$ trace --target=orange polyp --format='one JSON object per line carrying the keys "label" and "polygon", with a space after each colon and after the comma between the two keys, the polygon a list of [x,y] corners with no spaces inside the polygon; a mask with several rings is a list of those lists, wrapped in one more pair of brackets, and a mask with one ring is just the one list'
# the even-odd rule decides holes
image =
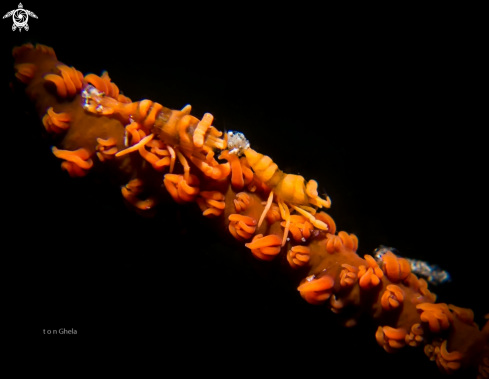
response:
{"label": "orange polyp", "polygon": [[396,282],[404,280],[408,277],[411,272],[410,264],[405,259],[396,257],[392,252],[389,251],[381,257],[384,263],[384,271],[388,278],[393,281]]}
{"label": "orange polyp", "polygon": [[255,239],[254,238],[253,242],[245,244],[245,246],[251,249],[258,249],[258,248],[270,246],[277,245],[277,241],[278,237],[277,236],[272,234],[273,235],[268,235],[264,237]]}
{"label": "orange polyp", "polygon": [[411,329],[412,332],[417,335],[422,335],[424,334],[424,330],[423,329],[419,323],[417,323],[413,325]]}
{"label": "orange polyp", "polygon": [[[57,59],[53,48],[46,45],[40,44],[39,43],[35,45],[35,49],[40,51],[51,56],[55,59]],[[28,46],[32,44],[27,44],[22,46]]]}
{"label": "orange polyp", "polygon": [[60,114],[54,112],[52,107],[50,107],[42,118],[42,122],[47,131],[50,132],[61,133],[69,127],[69,121],[71,121],[71,116],[67,113],[58,113]]}
{"label": "orange polyp", "polygon": [[194,199],[194,197],[188,194],[182,187],[181,182],[177,187],[177,191],[179,198],[186,202],[192,202]]}
{"label": "orange polyp", "polygon": [[437,296],[429,291],[427,282],[423,279],[419,279],[412,273],[404,280],[404,284],[410,286],[415,291],[419,291],[421,294],[414,294],[411,300],[414,304],[419,304],[427,302],[435,302]]}
{"label": "orange polyp", "polygon": [[[307,218],[301,215],[291,215],[290,220],[289,229],[292,235],[293,239],[297,242],[302,242],[309,238],[311,233],[310,231],[313,229],[313,225],[307,220]],[[280,226],[286,227],[286,222],[282,222]]]}
{"label": "orange polyp", "polygon": [[[16,58],[26,51],[32,50],[35,47],[30,43],[25,43],[27,44],[22,44],[24,45],[14,47],[12,51],[12,55],[15,59]],[[54,54],[54,51],[53,52]]]}
{"label": "orange polyp", "polygon": [[336,252],[340,252],[343,246],[340,237],[337,236],[329,233],[327,234],[326,245],[326,251],[331,254],[332,254]]}
{"label": "orange polyp", "polygon": [[49,108],[48,108],[47,112],[51,118],[51,120],[53,124],[61,128],[65,128],[67,127],[66,123],[72,120],[68,113],[56,113],[54,112],[52,107]]}
{"label": "orange polyp", "polygon": [[[164,171],[165,167],[171,164],[170,158],[167,156],[170,154],[168,150],[159,148],[157,146],[164,147],[164,144],[160,141],[156,140],[152,140],[145,145],[140,144],[138,149],[141,156],[151,164],[153,168],[157,171]],[[151,152],[147,151],[146,147],[151,147]]]}
{"label": "orange polyp", "polygon": [[70,176],[70,177],[74,178],[78,177],[82,177],[86,176],[88,172],[83,170],[79,166],[72,162],[68,161],[64,161],[61,165],[62,170],[66,170]]}
{"label": "orange polyp", "polygon": [[56,87],[58,96],[65,98],[68,96],[71,97],[75,96],[82,87],[82,83],[80,79],[81,74],[74,69],[68,67],[64,65],[58,65],[57,68],[60,72],[60,75],[52,74],[45,75],[44,78],[46,81],[50,81],[54,83]]}
{"label": "orange polyp", "polygon": [[297,288],[303,298],[309,303],[315,305],[323,304],[327,300],[328,300],[332,293],[334,284],[334,279],[328,275],[324,275],[317,279],[312,276],[306,278],[304,283]]}
{"label": "orange polyp", "polygon": [[[196,186],[191,186],[182,176],[182,178],[179,182],[179,188],[181,188],[184,193],[190,196],[194,196],[198,194],[200,192],[200,188]],[[197,182],[199,180],[195,177],[196,180],[193,182]],[[190,201],[192,200],[187,200]]]}
{"label": "orange polyp", "polygon": [[216,208],[208,208],[203,212],[203,216],[216,216],[216,217],[221,215],[223,211]]}
{"label": "orange polyp", "polygon": [[212,201],[217,201],[222,202],[225,198],[225,196],[221,193],[217,191],[202,191],[201,194],[201,196]]}
{"label": "orange polyp", "polygon": [[141,156],[150,163],[154,166],[156,162],[157,162],[161,159],[154,154],[146,150],[145,146],[144,145],[140,145],[138,151],[139,151]]}
{"label": "orange polyp", "polygon": [[[372,277],[373,273],[371,268],[369,268],[366,272],[360,271],[359,276],[359,283],[362,288],[368,288],[372,286],[375,286],[376,282],[375,280],[372,280]],[[362,273],[364,274],[360,276],[360,273]]]}
{"label": "orange polyp", "polygon": [[241,193],[236,194],[236,198],[234,200],[235,208],[237,212],[241,212],[247,209],[247,208],[250,204],[250,197],[247,193],[243,192],[239,192]]}
{"label": "orange polyp", "polygon": [[410,288],[414,291],[418,291],[420,287],[420,284],[418,279],[416,275],[412,273],[410,273],[406,279],[403,282],[404,285]]}
{"label": "orange polyp", "polygon": [[111,138],[106,139],[98,138],[96,139],[99,145],[104,146],[113,146],[117,143],[116,142],[115,138],[109,137]]}
{"label": "orange polyp", "polygon": [[53,154],[57,157],[73,163],[79,167],[86,170],[92,167],[93,163],[91,159],[89,159],[90,155],[87,150],[82,148],[74,151],[60,150],[53,146],[52,150]]}
{"label": "orange polyp", "polygon": [[[139,142],[141,138],[139,133],[138,132],[139,127],[138,123],[137,123],[133,121],[133,122],[125,126],[126,134],[130,132],[131,138],[130,144],[133,145]],[[127,142],[126,145],[128,145]]]}
{"label": "orange polyp", "polygon": [[365,255],[364,257],[367,261],[369,266],[368,270],[365,265],[360,265],[358,275],[359,281],[359,285],[363,288],[368,289],[376,286],[380,283],[380,279],[383,277],[383,273],[378,266],[378,265],[371,255]]}
{"label": "orange polyp", "polygon": [[186,151],[184,151],[185,154],[195,165],[198,168],[207,176],[215,180],[219,180],[223,179],[229,175],[231,171],[231,168],[229,162],[217,165],[218,166],[211,166],[206,162],[191,155]]}
{"label": "orange polyp", "polygon": [[61,66],[57,68],[59,68],[61,72],[61,75],[65,83],[68,94],[70,97],[74,96],[77,92],[77,88],[75,86],[67,70],[67,67],[65,70],[65,68]]}
{"label": "orange polyp", "polygon": [[239,228],[238,229],[239,225],[234,225],[236,234],[241,237],[241,238],[245,240],[251,238],[252,234],[253,233],[249,233]]}
{"label": "orange polyp", "polygon": [[[274,224],[273,223],[280,220],[281,219],[280,212],[278,205],[276,203],[272,203],[272,204],[266,216],[267,220],[270,224]],[[266,204],[266,202],[262,202],[262,205]]]}
{"label": "orange polyp", "polygon": [[356,253],[358,246],[358,241],[357,237],[353,234],[348,235],[348,233],[344,232],[339,232],[337,236],[330,233],[327,234],[326,245],[326,251],[331,254],[336,253],[334,252],[340,253],[344,251],[344,249],[348,249]]}
{"label": "orange polyp", "polygon": [[154,163],[154,168],[158,171],[163,171],[164,167],[169,166],[170,166],[171,162],[169,157],[164,157]]}
{"label": "orange polyp", "polygon": [[332,294],[330,298],[331,311],[338,314],[339,313],[341,312],[345,305],[342,300],[337,299],[336,295],[334,294]]}
{"label": "orange polyp", "polygon": [[314,228],[312,224],[308,221],[307,220],[304,222],[304,226],[301,230],[303,236],[306,240],[311,236],[311,232],[312,232]]}
{"label": "orange polyp", "polygon": [[112,137],[105,140],[101,138],[97,138],[97,143],[98,143],[96,147],[97,152],[97,156],[102,162],[106,160],[107,159],[113,159],[115,156],[116,151],[117,153],[117,147],[113,146],[115,145],[117,141],[113,138]]}
{"label": "orange polyp", "polygon": [[358,268],[355,267],[347,264],[342,264],[343,269],[340,274],[340,283],[342,287],[352,286],[357,280],[357,276]]}
{"label": "orange polyp", "polygon": [[118,86],[114,83],[111,82],[110,84],[111,90],[110,88],[111,97],[115,98],[113,99],[118,99],[119,97],[119,90]]}
{"label": "orange polyp", "polygon": [[105,83],[107,87],[107,91],[108,91],[106,94],[111,97],[117,99],[119,94],[119,90],[115,83],[112,83],[108,73],[108,71],[103,71],[102,74],[101,78]]}
{"label": "orange polyp", "polygon": [[352,251],[356,252],[358,248],[358,237],[354,234],[350,234],[349,236],[351,239],[353,243]]}
{"label": "orange polyp", "polygon": [[165,179],[172,183],[177,184],[178,184],[183,177],[182,175],[172,174],[166,174],[165,177]]}
{"label": "orange polyp", "polygon": [[13,67],[17,70],[17,71],[23,75],[28,76],[26,77],[32,78],[37,67],[35,64],[25,63],[23,64],[19,64]]}
{"label": "orange polyp", "polygon": [[[439,339],[435,339],[431,344],[427,344],[424,349],[425,354],[429,357],[431,361],[435,360],[437,365],[440,370],[446,374],[453,374],[454,371],[459,369],[461,365],[462,354],[456,351],[451,353],[447,352],[447,340],[442,341]],[[480,378],[479,376],[476,378]]]}
{"label": "orange polyp", "polygon": [[[151,152],[160,156],[168,156],[170,155],[169,151],[165,148],[164,144],[160,143],[162,142],[157,140],[152,140],[150,144],[148,144],[151,149]],[[157,144],[154,143],[159,143]]]}
{"label": "orange polyp", "polygon": [[452,361],[461,360],[463,356],[460,352],[456,351],[448,352],[447,349],[447,340],[444,340],[440,348],[440,351],[442,358],[448,361]]}
{"label": "orange polyp", "polygon": [[292,268],[296,268],[305,266],[309,261],[310,259],[310,249],[306,246],[302,246],[298,245],[293,247],[288,251],[287,255],[287,259],[289,263]]}
{"label": "orange polyp", "polygon": [[423,338],[424,331],[420,324],[416,322],[411,328],[411,329],[410,333],[406,335],[405,340],[408,345],[415,347],[421,345],[424,341],[424,336]]}
{"label": "orange polyp", "polygon": [[308,280],[304,283],[298,287],[298,291],[320,291],[332,288],[334,284],[334,280],[331,276],[327,275],[323,275],[323,276],[317,279],[313,278],[312,280]]}
{"label": "orange polyp", "polygon": [[347,232],[341,231],[337,235],[341,238],[343,245],[344,246],[349,249],[353,251],[354,245],[353,241],[350,237]]}
{"label": "orange polyp", "polygon": [[268,260],[273,258],[271,257],[277,255],[280,251],[281,250],[280,246],[267,246],[259,249],[254,249],[251,251],[256,250],[258,250],[265,255],[269,256],[269,259],[265,259]]}
{"label": "orange polyp", "polygon": [[238,200],[240,199],[234,199],[235,208],[236,212],[241,212],[245,210],[246,209],[246,205],[243,203]]}
{"label": "orange polyp", "polygon": [[186,202],[190,202],[194,200],[196,195],[200,192],[200,183],[199,179],[195,176],[191,174],[188,175],[188,179],[185,179],[184,175],[166,174],[163,182],[166,188],[172,197],[177,203],[182,204]]}
{"label": "orange polyp", "polygon": [[322,211],[317,213],[316,213],[315,217],[316,219],[321,221],[328,225],[328,232],[332,234],[333,236],[336,232],[336,225],[334,221],[331,216],[326,213]]}
{"label": "orange polyp", "polygon": [[44,76],[45,81],[49,81],[53,82],[56,87],[56,89],[58,96],[62,98],[66,98],[67,96],[67,89],[64,81],[63,78],[57,75],[53,74],[49,74]]}
{"label": "orange polyp", "polygon": [[[292,235],[293,239],[297,242],[301,242],[303,237],[298,227],[294,224],[290,224],[289,226],[289,230]],[[286,222],[281,222],[281,226],[285,227],[286,226]]]}
{"label": "orange polyp", "polygon": [[279,237],[275,235],[268,235],[264,237],[261,233],[253,237],[253,241],[244,245],[249,248],[250,248],[253,255],[258,259],[267,261],[271,261],[276,255],[280,253],[281,249],[281,242]]}
{"label": "orange polyp", "polygon": [[384,350],[390,353],[394,353],[406,345],[405,336],[406,338],[407,332],[402,328],[394,328],[387,326],[379,326],[377,331],[375,335],[377,340],[378,344],[384,348]]}
{"label": "orange polyp", "polygon": [[[102,151],[104,155],[115,155],[116,151],[117,153],[117,149],[118,148],[114,147],[109,148],[111,149],[105,150]],[[106,157],[107,159],[107,156]]]}
{"label": "orange polyp", "polygon": [[404,295],[402,289],[395,285],[387,285],[386,289],[383,294],[381,300],[382,307],[386,310],[391,310],[397,308],[402,303],[404,299]]}
{"label": "orange polyp", "polygon": [[136,192],[138,193],[142,192],[143,188],[143,182],[141,179],[137,178],[132,180],[128,183],[126,185],[127,188],[136,193]]}
{"label": "orange polyp", "polygon": [[222,153],[219,158],[227,159],[230,164],[231,170],[231,183],[235,189],[240,190],[244,187],[245,183],[242,170],[241,163],[237,156],[233,154],[229,154],[227,150]]}
{"label": "orange polyp", "polygon": [[178,194],[178,192],[177,187],[176,187],[174,182],[173,182],[165,176],[164,181],[163,180],[165,187],[171,196],[176,202],[180,204],[184,204],[184,202],[180,197]]}
{"label": "orange polyp", "polygon": [[229,216],[229,220],[232,221],[242,221],[248,225],[256,225],[256,220],[248,216],[246,216],[238,214],[232,214]]}
{"label": "orange polyp", "polygon": [[61,71],[61,67],[67,71],[67,72],[70,76],[71,80],[72,80],[74,85],[78,92],[83,86],[83,75],[73,67],[64,66],[60,66],[58,67]]}
{"label": "orange polyp", "polygon": [[140,155],[151,164],[154,169],[158,171],[162,171],[166,168],[165,167],[170,165],[170,160],[168,157],[164,157],[158,156],[146,150],[145,146],[141,145],[139,149]]}
{"label": "orange polyp", "polygon": [[254,175],[246,158],[244,156],[240,158],[241,167],[244,179],[244,185],[248,185],[253,181]]}
{"label": "orange polyp", "polygon": [[438,351],[441,344],[441,343],[436,340],[438,339],[434,340],[430,344],[426,344],[423,350],[426,356],[432,361],[434,361],[436,358],[435,353],[435,349],[438,348]]}
{"label": "orange polyp", "polygon": [[237,223],[239,226],[241,230],[243,230],[247,233],[253,234],[256,229],[256,227],[254,226],[250,226],[245,223],[242,221],[237,221]]}
{"label": "orange polyp", "polygon": [[386,275],[392,280],[396,280],[396,281],[400,280],[400,270],[399,265],[395,256],[392,252],[388,251],[383,257],[382,255],[382,259],[384,262],[384,267]]}
{"label": "orange polyp", "polygon": [[454,312],[460,320],[470,325],[474,323],[474,312],[470,309],[458,307],[454,305],[450,304],[449,303],[448,308]]}
{"label": "orange polyp", "polygon": [[[256,220],[248,216],[237,214],[231,214],[228,219],[230,220],[229,227],[228,227],[231,233],[236,239],[240,241],[245,240],[251,238],[256,229]],[[242,230],[242,225],[246,226],[246,230]]]}
{"label": "orange polyp", "polygon": [[132,205],[137,208],[141,210],[148,210],[152,208],[153,208],[156,203],[154,198],[153,197],[149,197],[149,198],[145,200],[141,200],[136,197],[135,194],[131,193],[127,187],[121,187],[121,192],[125,199]]}
{"label": "orange polyp", "polygon": [[28,84],[34,76],[35,73],[38,67],[34,64],[28,63],[24,63],[22,64],[18,64],[14,66],[15,70],[17,71],[15,75],[20,81],[26,84]]}
{"label": "orange polyp", "polygon": [[429,323],[429,327],[432,332],[439,332],[446,329],[450,326],[450,323],[454,321],[454,317],[449,310],[446,304],[442,303],[437,304],[428,303],[424,303],[416,305],[416,309],[421,310],[421,313],[420,317],[421,321]]}
{"label": "orange polyp", "polygon": [[221,193],[217,191],[200,191],[200,197],[197,198],[197,202],[202,211],[204,216],[208,216],[212,215],[215,216],[219,216],[223,213],[225,206],[225,196]]}

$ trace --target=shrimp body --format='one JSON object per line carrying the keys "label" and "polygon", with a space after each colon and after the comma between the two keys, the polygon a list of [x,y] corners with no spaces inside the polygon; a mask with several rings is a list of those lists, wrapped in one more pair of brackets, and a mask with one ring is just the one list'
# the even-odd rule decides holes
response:
{"label": "shrimp body", "polygon": [[244,152],[250,165],[259,179],[265,184],[279,197],[284,201],[293,205],[302,206],[318,205],[320,207],[325,206],[329,208],[328,205],[317,200],[318,199],[325,201],[317,196],[317,192],[309,195],[308,187],[312,187],[313,184],[307,186],[303,176],[291,174],[287,174],[280,170],[270,157],[261,154],[250,148]]}
{"label": "shrimp body", "polygon": [[328,225],[322,221],[315,218],[316,210],[314,206],[320,208],[324,207],[329,208],[331,204],[329,197],[325,199],[320,198],[317,192],[317,182],[311,179],[307,184],[303,176],[291,174],[287,174],[280,170],[270,157],[263,155],[248,147],[244,152],[247,160],[256,175],[267,187],[271,189],[270,195],[257,227],[260,226],[273,201],[274,194],[276,197],[277,203],[282,217],[285,221],[285,228],[281,246],[285,245],[290,225],[291,216],[290,213],[291,209],[296,211],[300,214],[305,217],[317,228],[325,231],[329,230]]}
{"label": "shrimp body", "polygon": [[121,102],[90,85],[83,90],[82,95],[84,99],[84,109],[91,113],[101,115],[116,115],[128,124],[135,122],[144,130],[155,135],[166,144],[178,147],[190,152],[197,152],[202,150],[207,152],[213,149],[222,149],[226,147],[225,141],[219,138],[223,134],[211,125],[214,117],[210,114],[205,114],[202,120],[190,115],[191,109],[190,105],[185,106],[182,110],[174,110],[170,109],[150,100],[144,100],[136,102]]}

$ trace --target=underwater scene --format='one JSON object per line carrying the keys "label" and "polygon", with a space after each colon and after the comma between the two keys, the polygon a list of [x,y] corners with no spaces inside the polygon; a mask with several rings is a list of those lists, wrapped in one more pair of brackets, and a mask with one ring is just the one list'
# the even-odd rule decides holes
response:
{"label": "underwater scene", "polygon": [[[219,217],[206,218],[196,203],[184,204],[163,200],[150,218],[139,215],[123,198],[118,178],[96,173],[71,179],[52,150],[58,138],[47,133],[36,111],[19,86],[8,86],[15,78],[12,49],[25,43],[42,44],[53,48],[59,61],[84,73],[102,74],[105,69],[124,95],[136,102],[147,98],[173,110],[192,104],[192,115],[200,119],[208,112],[214,116],[213,126],[221,131],[242,131],[253,149],[272,158],[282,171],[317,181],[319,197],[332,199],[327,213],[334,219],[336,229],[358,237],[358,256],[371,255],[380,245],[394,248],[399,256],[435,264],[450,274],[450,282],[427,287],[437,296],[436,301],[474,310],[476,323],[482,328],[488,311],[484,239],[487,229],[485,142],[480,135],[482,106],[477,81],[480,72],[468,46],[453,47],[401,33],[391,40],[377,33],[331,33],[331,29],[308,25],[299,31],[279,16],[268,25],[265,18],[212,19],[207,29],[198,27],[198,13],[188,28],[179,28],[176,19],[141,27],[140,13],[129,14],[135,21],[123,27],[110,17],[103,26],[93,27],[80,15],[73,18],[68,32],[59,30],[60,11],[25,3],[39,18],[29,18],[29,30],[14,31],[7,18],[2,25],[2,95],[6,103],[5,135],[19,141],[6,144],[4,164],[5,239],[16,247],[6,251],[6,298],[15,328],[41,343],[75,346],[83,341],[116,341],[134,337],[156,341],[173,352],[161,358],[170,364],[177,359],[199,367],[199,372],[234,374],[246,367],[276,374],[295,372],[310,376],[333,372],[352,379],[374,370],[376,377],[443,377],[436,364],[428,359],[421,348],[407,346],[390,355],[376,342],[377,325],[365,311],[349,327],[325,305],[309,305],[297,290],[300,282],[283,268],[287,263],[284,253],[268,263],[256,259],[247,247],[233,238]],[[45,330],[74,330],[76,335],[46,335]],[[467,377],[467,372],[457,372],[454,377]]]}

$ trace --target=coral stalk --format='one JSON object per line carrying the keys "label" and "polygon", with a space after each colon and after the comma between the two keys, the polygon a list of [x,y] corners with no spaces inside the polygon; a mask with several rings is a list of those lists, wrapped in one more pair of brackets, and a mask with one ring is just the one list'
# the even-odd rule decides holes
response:
{"label": "coral stalk", "polygon": [[149,216],[157,207],[172,201],[183,205],[197,203],[205,217],[213,217],[220,230],[244,245],[245,253],[263,261],[277,261],[286,276],[302,279],[297,285],[298,292],[308,303],[334,311],[343,325],[353,328],[362,314],[369,315],[377,328],[375,335],[378,344],[390,353],[409,348],[424,349],[424,353],[445,373],[468,369],[477,370],[485,376],[489,351],[487,325],[481,330],[474,323],[469,311],[442,303],[436,303],[436,297],[427,287],[425,282],[409,272],[404,261],[390,254],[378,260],[367,254],[357,255],[359,241],[355,235],[342,231],[337,232],[335,222],[324,210],[332,204],[329,197],[318,194],[315,180],[305,181],[301,175],[286,174],[268,157],[246,146],[241,157],[230,157],[231,150],[227,150],[228,137],[212,126],[213,116],[205,115],[201,121],[190,115],[190,108],[172,110],[148,100],[133,103],[120,93],[107,75],[80,77],[76,70],[60,63],[51,49],[39,46],[26,45],[13,50],[18,78],[26,88],[26,94],[33,102],[47,132],[53,134],[56,145],[52,152],[62,161],[61,167],[74,177],[86,176],[91,169],[111,178],[120,186],[128,206],[144,216]]}

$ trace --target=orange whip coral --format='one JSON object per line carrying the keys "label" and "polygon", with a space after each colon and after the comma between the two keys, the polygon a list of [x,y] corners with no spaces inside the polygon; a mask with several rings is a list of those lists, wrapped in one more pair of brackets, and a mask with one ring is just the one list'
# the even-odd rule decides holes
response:
{"label": "orange whip coral", "polygon": [[[364,318],[375,326],[376,332],[371,331],[379,345],[390,353],[411,349],[422,352],[443,372],[450,374],[460,370],[477,370],[482,379],[489,371],[488,325],[479,330],[471,310],[440,302],[424,280],[417,278],[403,259],[389,252],[376,261],[369,251],[358,255],[360,241],[354,233],[342,231],[329,214],[331,201],[315,180],[305,180],[302,175],[284,173],[271,158],[263,154],[238,133],[222,132],[213,126],[213,115],[205,112],[200,119],[192,115],[190,105],[175,111],[151,100],[131,101],[114,83],[108,73],[88,75],[58,61],[54,50],[48,46],[26,44],[13,49],[17,81],[26,86],[26,94],[34,103],[46,134],[53,145],[52,153],[69,176],[76,178],[92,174],[96,177],[108,178],[117,185],[128,208],[143,216],[151,217],[159,208],[165,215],[157,229],[142,217],[142,226],[118,224],[102,193],[96,211],[65,226],[63,215],[57,215],[49,226],[56,235],[63,230],[56,243],[66,249],[87,249],[119,259],[118,238],[124,241],[123,252],[142,251],[160,255],[162,266],[150,269],[151,285],[158,286],[159,279],[175,299],[175,305],[194,301],[195,318],[206,319],[209,306],[199,292],[204,267],[217,258],[211,256],[218,247],[206,245],[198,259],[189,253],[209,239],[212,228],[217,228],[223,238],[245,246],[246,262],[273,280],[282,275],[298,282],[296,289],[305,302],[317,308],[320,315],[305,313],[306,319],[284,309],[283,319],[276,320],[256,309],[247,316],[258,319],[251,325],[263,328],[264,341],[273,339],[272,347],[277,348],[276,340],[290,335],[296,338],[295,354],[307,360],[321,358],[317,344],[308,345],[308,340],[321,339],[323,344],[339,343],[328,338],[328,325],[317,325],[319,319],[326,324],[338,322],[351,329]],[[211,280],[223,303],[242,294],[226,272]],[[300,110],[292,108],[287,116],[297,120],[297,139],[304,138],[308,131],[300,129]],[[84,240],[91,233],[99,234],[100,241],[89,248]],[[327,142],[309,135],[310,140],[327,150]],[[258,341],[251,355],[267,354]],[[130,291],[127,279],[114,275],[122,284],[124,291]],[[178,239],[196,239],[182,250]],[[287,152],[294,155],[297,142],[292,139]],[[221,325],[233,325],[231,312]],[[78,201],[66,193],[61,195],[67,202]],[[183,227],[191,230],[182,236],[176,235]],[[273,283],[264,293],[269,296],[274,292]],[[212,221],[199,221],[198,212]],[[338,141],[348,151],[348,140]],[[324,316],[325,311],[336,313],[336,317]],[[247,312],[234,303],[238,313]],[[200,269],[193,267],[197,263],[206,262]],[[143,295],[145,309],[150,299]],[[314,160],[306,155],[299,155],[304,160]],[[36,159],[28,162],[35,169]],[[23,148],[26,156],[31,151]]]}

